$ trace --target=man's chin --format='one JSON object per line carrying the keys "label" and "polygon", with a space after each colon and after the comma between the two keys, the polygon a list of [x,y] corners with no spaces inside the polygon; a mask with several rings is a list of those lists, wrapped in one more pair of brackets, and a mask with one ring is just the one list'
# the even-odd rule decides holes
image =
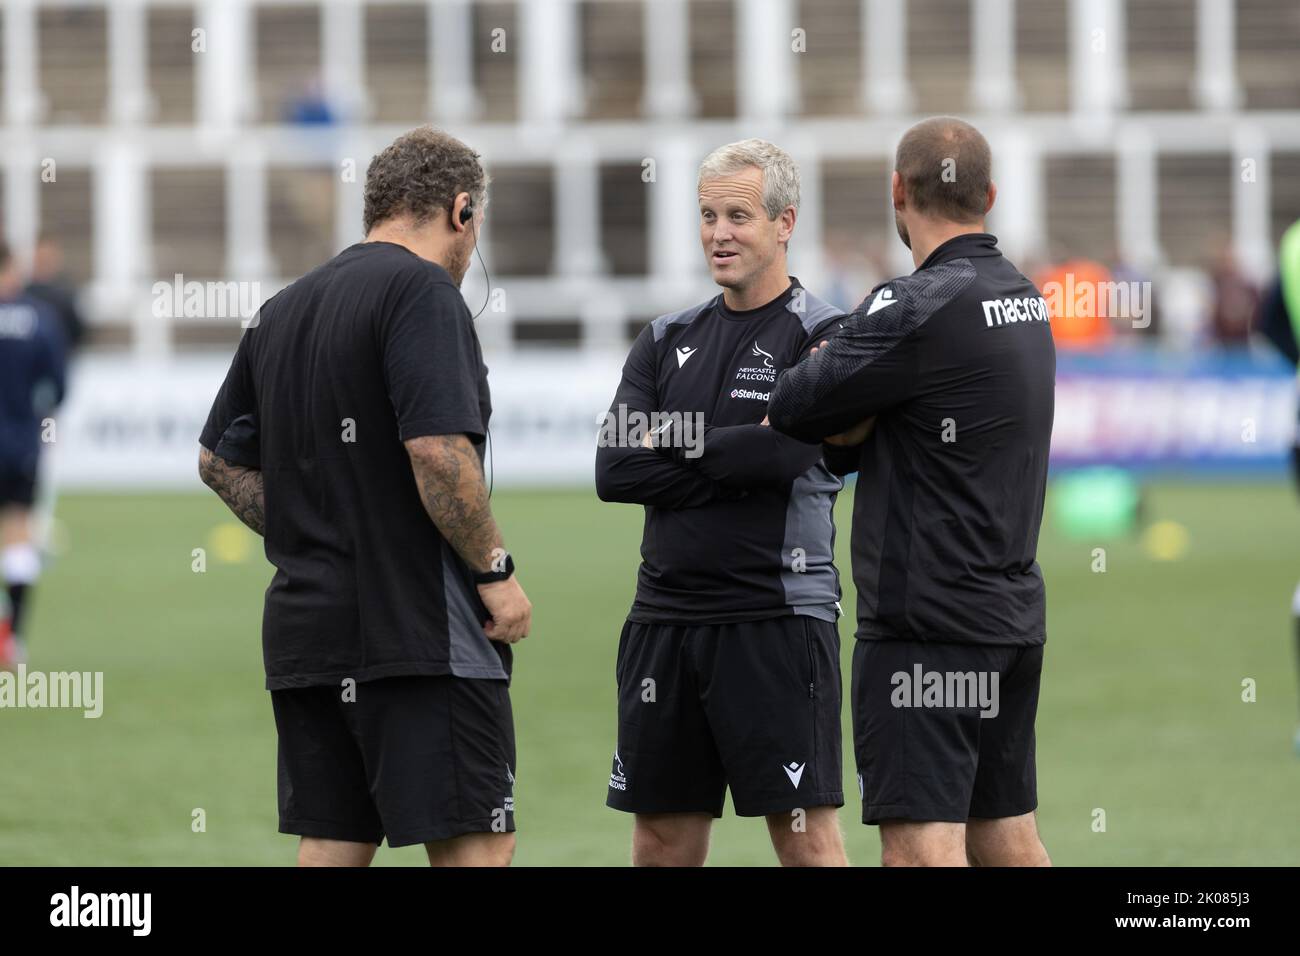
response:
{"label": "man's chin", "polygon": [[734,289],[742,287],[745,283],[744,278],[736,271],[725,267],[720,269],[715,267],[710,269],[714,284],[726,289]]}

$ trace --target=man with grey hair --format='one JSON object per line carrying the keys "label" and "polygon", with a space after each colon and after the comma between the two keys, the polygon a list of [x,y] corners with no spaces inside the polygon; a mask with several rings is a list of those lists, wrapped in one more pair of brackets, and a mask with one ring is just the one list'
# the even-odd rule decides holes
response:
{"label": "man with grey hair", "polygon": [[528,634],[531,612],[489,505],[482,465],[490,408],[486,371],[471,316],[458,289],[481,229],[488,180],[475,151],[445,133],[424,126],[400,136],[370,162],[365,185],[364,239],[270,298],[243,336],[200,438],[200,475],[239,518],[263,538],[276,573],[266,593],[263,627],[265,669],[278,731],[280,831],[300,836],[299,865],[367,865],[384,837],[392,847],[423,843],[433,865],[505,865],[513,853],[514,732],[508,691],[513,644]]}
{"label": "man with grey hair", "polygon": [[632,348],[606,422],[653,422],[653,428],[603,429],[596,460],[596,487],[601,500],[644,505],[645,520],[636,596],[621,635],[617,656],[618,732],[608,791],[609,806],[635,814],[632,854],[635,865],[703,865],[713,819],[721,815],[728,786],[738,815],[765,817],[776,854],[784,865],[845,865],[836,809],[843,804],[840,749],[839,580],[833,561],[833,501],[842,484],[823,464],[821,445],[778,435],[765,421],[769,393],[779,371],[794,363],[841,319],[840,312],[810,294],[788,273],[787,254],[799,208],[799,171],[788,155],[769,142],[748,140],[721,147],[704,160],[699,173],[700,240],[720,295],[679,312],[659,316],[642,331]]}

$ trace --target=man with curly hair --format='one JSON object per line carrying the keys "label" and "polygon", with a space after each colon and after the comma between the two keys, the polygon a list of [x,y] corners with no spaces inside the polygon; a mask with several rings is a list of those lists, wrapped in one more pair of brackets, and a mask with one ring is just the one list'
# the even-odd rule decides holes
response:
{"label": "man with curly hair", "polygon": [[482,464],[491,402],[479,343],[460,289],[483,219],[488,180],[475,151],[445,133],[423,126],[399,137],[370,162],[365,187],[365,241],[349,247],[266,302],[243,336],[200,439],[200,475],[242,521],[265,539],[266,555],[277,571],[266,593],[263,626],[264,663],[277,725],[280,832],[300,835],[299,865],[368,865],[384,837],[392,847],[423,843],[433,865],[506,865],[513,855],[515,743],[508,688],[512,644],[527,636],[532,612],[490,509]]}

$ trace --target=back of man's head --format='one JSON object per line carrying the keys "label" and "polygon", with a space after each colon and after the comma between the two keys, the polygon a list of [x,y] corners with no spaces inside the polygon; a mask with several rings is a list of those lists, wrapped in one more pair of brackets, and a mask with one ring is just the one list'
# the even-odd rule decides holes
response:
{"label": "back of man's head", "polygon": [[368,235],[376,224],[397,217],[408,216],[416,228],[422,227],[440,215],[450,215],[457,194],[468,193],[473,204],[481,210],[486,200],[488,178],[477,153],[461,141],[442,131],[426,125],[406,132],[373,158],[368,167],[364,192],[364,229]]}
{"label": "back of man's head", "polygon": [[902,181],[907,202],[916,212],[939,219],[964,224],[978,223],[988,210],[991,179],[991,152],[985,137],[971,125],[955,117],[943,116],[925,120],[913,126],[904,134],[897,148],[895,167]]}

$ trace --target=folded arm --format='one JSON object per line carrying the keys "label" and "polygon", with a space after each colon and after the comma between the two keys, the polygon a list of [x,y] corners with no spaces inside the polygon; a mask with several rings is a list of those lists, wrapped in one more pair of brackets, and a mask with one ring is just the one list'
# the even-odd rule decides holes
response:
{"label": "folded arm", "polygon": [[629,503],[672,509],[680,509],[702,505],[721,497],[731,496],[726,489],[703,473],[681,466],[657,450],[641,445],[641,435],[623,433],[617,423],[626,422],[635,412],[648,417],[658,409],[655,348],[652,329],[648,326],[638,337],[628,356],[619,385],[607,416],[607,426],[601,430],[595,461],[595,482],[597,494],[602,501]]}
{"label": "folded arm", "polygon": [[681,442],[659,449],[664,455],[677,464],[724,485],[741,488],[765,484],[787,484],[816,464],[823,454],[820,445],[806,443],[779,433],[767,425],[747,424],[732,426],[705,426],[696,457],[691,456]]}
{"label": "folded arm", "polygon": [[769,407],[769,419],[776,430],[806,442],[821,442],[846,434],[855,437],[860,429],[863,440],[871,428],[866,421],[882,411],[908,400],[913,394],[918,377],[917,332],[921,325],[902,301],[895,308],[874,317],[858,310],[845,319],[838,334],[806,359],[781,373],[775,385]]}
{"label": "folded arm", "polygon": [[265,535],[265,503],[263,476],[260,470],[230,462],[204,447],[200,447],[199,472],[202,481],[217,494],[232,512],[247,526],[259,535]]}

